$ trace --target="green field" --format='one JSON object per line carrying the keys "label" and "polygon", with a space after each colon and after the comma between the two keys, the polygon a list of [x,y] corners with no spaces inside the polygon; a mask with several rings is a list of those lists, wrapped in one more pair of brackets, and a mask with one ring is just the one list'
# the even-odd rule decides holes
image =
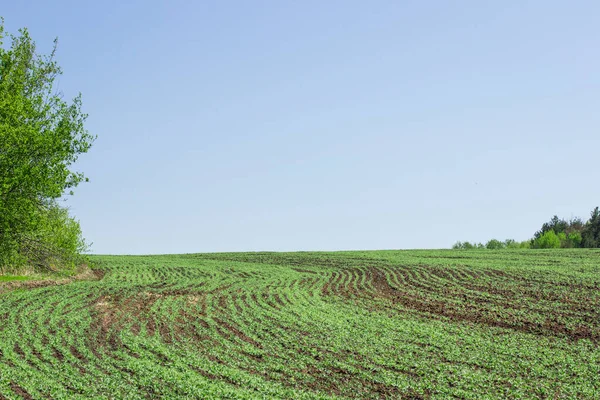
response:
{"label": "green field", "polygon": [[249,398],[314,398],[499,399],[503,398],[592,399],[600,397],[600,250],[512,250],[508,251],[377,251],[322,253],[236,253],[153,256],[93,256],[97,279],[40,287],[0,288],[0,398]]}

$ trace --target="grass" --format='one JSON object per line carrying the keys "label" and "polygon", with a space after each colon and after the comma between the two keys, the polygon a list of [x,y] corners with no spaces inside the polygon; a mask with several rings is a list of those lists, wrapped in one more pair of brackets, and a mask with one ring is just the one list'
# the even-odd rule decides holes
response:
{"label": "grass", "polygon": [[0,282],[19,281],[23,281],[31,279],[29,276],[22,276],[4,275],[0,275]]}
{"label": "grass", "polygon": [[386,251],[315,253],[247,253],[152,256],[93,256],[100,279],[5,292],[0,297],[0,398],[233,398],[332,399],[336,398],[477,399],[600,399],[600,252],[594,250],[446,251]]}

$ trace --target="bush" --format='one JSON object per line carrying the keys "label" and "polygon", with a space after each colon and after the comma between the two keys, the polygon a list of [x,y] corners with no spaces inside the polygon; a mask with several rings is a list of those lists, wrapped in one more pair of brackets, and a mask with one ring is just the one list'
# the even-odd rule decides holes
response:
{"label": "bush", "polygon": [[68,211],[53,203],[45,207],[39,209],[35,218],[36,224],[34,230],[21,234],[16,244],[16,250],[12,255],[11,265],[15,267],[25,265],[33,267],[39,270],[51,271],[62,270],[73,270],[78,264],[83,262],[85,258],[81,254],[87,251],[89,246],[84,241],[79,223],[68,215]]}
{"label": "bush", "polygon": [[531,247],[538,249],[559,248],[561,247],[561,241],[559,237],[553,230],[547,231],[539,237],[534,240]]}

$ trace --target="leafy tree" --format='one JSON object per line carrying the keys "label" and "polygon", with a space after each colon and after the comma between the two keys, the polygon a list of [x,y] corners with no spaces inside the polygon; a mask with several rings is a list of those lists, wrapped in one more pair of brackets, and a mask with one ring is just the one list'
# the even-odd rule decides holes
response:
{"label": "leafy tree", "polygon": [[561,232],[556,235],[558,238],[560,242],[560,247],[564,248],[566,247],[570,247],[569,244],[566,233],[565,232]]}
{"label": "leafy tree", "polygon": [[539,237],[533,240],[532,248],[540,249],[557,248],[561,248],[561,241],[557,234],[552,230],[548,230],[543,234]]}
{"label": "leafy tree", "polygon": [[578,231],[573,231],[567,235],[567,238],[569,246],[567,247],[578,248],[582,246],[582,236],[580,232]]}
{"label": "leafy tree", "polygon": [[555,215],[549,222],[543,224],[542,229],[536,232],[532,241],[532,243],[539,239],[545,234],[550,231],[552,231],[558,236],[562,248],[576,248],[582,246],[582,233],[585,226],[583,222],[580,218],[573,218],[568,221],[559,218]]}
{"label": "leafy tree", "polygon": [[562,219],[558,218],[555,214],[552,219],[548,222],[543,224],[542,229],[538,231],[534,235],[534,240],[539,238],[547,232],[550,231],[554,231],[554,233],[558,234],[566,231],[569,226],[568,222]]}
{"label": "leafy tree", "polygon": [[528,249],[531,248],[532,241],[530,240],[526,240],[524,241],[523,241],[518,244],[518,248],[524,249]]}
{"label": "leafy tree", "polygon": [[21,254],[31,266],[55,270],[67,267],[75,267],[81,253],[86,251],[88,247],[83,238],[79,223],[70,217],[66,209],[54,204],[48,208],[38,210],[36,229],[25,236],[21,243]]}
{"label": "leafy tree", "polygon": [[475,245],[474,245],[467,241],[463,242],[458,241],[458,242],[454,244],[452,248],[455,249],[469,250],[475,248]]}
{"label": "leafy tree", "polygon": [[583,230],[582,237],[582,243],[583,247],[592,248],[600,248],[600,211],[597,206],[591,213],[591,215]]}
{"label": "leafy tree", "polygon": [[[57,211],[57,199],[86,179],[83,174],[72,170],[71,166],[81,153],[87,153],[95,138],[83,127],[87,116],[81,110],[81,95],[76,96],[69,104],[56,89],[55,80],[63,72],[55,61],[56,41],[50,56],[36,54],[36,46],[26,29],[20,29],[18,35],[6,35],[3,20],[0,20],[0,266],[10,263],[26,262],[32,253],[54,248],[54,257],[64,256],[65,251],[55,251],[59,247],[65,250],[76,242],[80,242],[80,237],[73,242],[54,243],[49,247],[52,236],[40,234],[50,222],[62,224],[62,228],[75,232],[74,224],[63,211]],[[6,39],[10,41],[10,47],[3,46]]]}
{"label": "leafy tree", "polygon": [[506,239],[503,244],[505,248],[512,249],[516,249],[520,247],[520,244],[513,239]]}
{"label": "leafy tree", "polygon": [[501,249],[505,248],[505,247],[504,243],[496,239],[492,239],[488,241],[485,246],[487,249],[494,250]]}
{"label": "leafy tree", "polygon": [[543,224],[541,229],[535,233],[533,239],[521,242],[517,242],[512,239],[507,239],[503,242],[493,238],[484,245],[480,243],[458,242],[452,248],[459,249],[484,248],[496,250],[505,248],[509,249],[528,248],[570,248],[591,247],[600,248],[600,210],[597,206],[592,212],[589,220],[585,224],[582,219],[577,217],[566,220],[560,218],[556,215],[552,217],[550,221]]}
{"label": "leafy tree", "polygon": [[577,217],[575,217],[570,220],[568,224],[568,228],[566,229],[566,233],[568,234],[572,232],[582,232],[585,226],[585,224],[581,218]]}

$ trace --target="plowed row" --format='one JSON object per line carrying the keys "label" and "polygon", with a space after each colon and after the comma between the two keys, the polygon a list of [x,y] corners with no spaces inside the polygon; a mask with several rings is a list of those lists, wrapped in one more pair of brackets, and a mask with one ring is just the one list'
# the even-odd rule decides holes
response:
{"label": "plowed row", "polygon": [[0,399],[25,398],[291,398],[321,399],[340,398],[472,399],[491,398],[600,399],[600,252],[589,251],[407,251],[315,253],[251,253],[156,256],[94,256],[97,279],[43,287],[0,289]]}

